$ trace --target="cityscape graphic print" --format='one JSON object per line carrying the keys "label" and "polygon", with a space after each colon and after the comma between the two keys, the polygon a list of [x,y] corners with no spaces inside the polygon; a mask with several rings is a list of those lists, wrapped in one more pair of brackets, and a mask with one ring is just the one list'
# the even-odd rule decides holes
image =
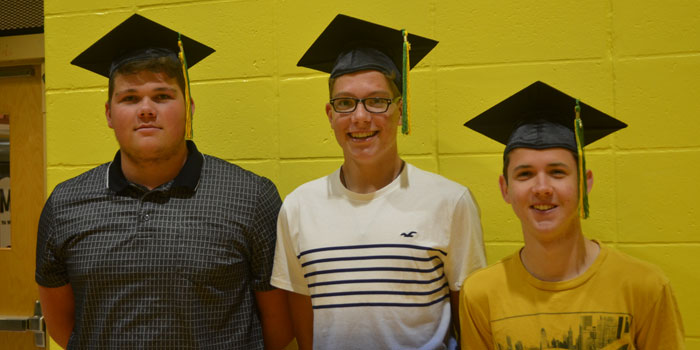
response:
{"label": "cityscape graphic print", "polygon": [[495,350],[528,350],[557,349],[580,350],[634,350],[630,329],[631,316],[627,314],[583,312],[575,313],[553,313],[516,316],[491,321],[494,341]]}

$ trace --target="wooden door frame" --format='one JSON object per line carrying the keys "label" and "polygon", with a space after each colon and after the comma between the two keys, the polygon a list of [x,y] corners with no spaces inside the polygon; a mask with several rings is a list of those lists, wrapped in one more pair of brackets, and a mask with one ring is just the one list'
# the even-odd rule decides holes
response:
{"label": "wooden door frame", "polygon": [[[0,37],[0,67],[25,66],[34,66],[34,73],[31,82],[17,78],[0,78],[1,79],[15,79],[22,94],[14,97],[17,104],[37,107],[30,109],[32,118],[19,118],[10,114],[10,180],[12,192],[16,194],[11,197],[11,248],[0,248],[0,266],[12,266],[16,269],[7,278],[9,282],[2,288],[8,288],[10,300],[0,311],[2,315],[28,317],[34,313],[34,300],[38,300],[38,291],[34,282],[34,269],[37,225],[40,212],[46,197],[46,157],[45,88],[43,83],[44,65],[44,55],[43,34],[9,37]],[[0,332],[0,343],[7,343],[10,347],[33,348],[34,343],[33,332]],[[33,105],[38,101],[40,106]]]}

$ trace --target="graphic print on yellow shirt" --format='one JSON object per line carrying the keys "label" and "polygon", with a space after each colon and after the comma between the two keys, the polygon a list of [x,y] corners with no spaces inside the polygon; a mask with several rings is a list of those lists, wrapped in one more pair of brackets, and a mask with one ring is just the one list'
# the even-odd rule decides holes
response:
{"label": "graphic print on yellow shirt", "polygon": [[629,314],[604,312],[572,312],[570,313],[545,313],[516,316],[491,321],[496,349],[503,350],[557,349],[596,350],[600,349],[611,350],[633,349],[633,342],[630,335],[630,326],[631,318]]}

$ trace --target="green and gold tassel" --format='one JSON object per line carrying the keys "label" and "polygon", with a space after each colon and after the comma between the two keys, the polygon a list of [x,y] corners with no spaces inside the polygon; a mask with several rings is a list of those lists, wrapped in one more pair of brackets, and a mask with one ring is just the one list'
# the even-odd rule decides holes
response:
{"label": "green and gold tassel", "polygon": [[409,107],[410,109],[409,98],[409,82],[410,60],[409,54],[411,47],[410,43],[407,38],[408,34],[406,30],[402,29],[403,42],[402,59],[403,57],[402,72],[402,103],[403,107],[402,120],[402,133],[406,135],[410,134],[411,129]]}
{"label": "green and gold tassel", "polygon": [[193,117],[191,107],[190,82],[188,72],[188,68],[183,46],[180,33],[178,33],[178,42],[179,50],[178,57],[182,65],[183,73],[185,80],[185,89],[184,94],[186,111],[185,140],[193,140],[193,130],[192,121]]}
{"label": "green and gold tassel", "polygon": [[585,146],[584,137],[583,124],[580,115],[580,104],[577,98],[575,109],[575,135],[577,147],[578,159],[578,167],[579,171],[578,175],[579,187],[579,212],[581,217],[585,219],[589,217],[589,207],[587,191],[586,166],[584,151],[584,144]]}

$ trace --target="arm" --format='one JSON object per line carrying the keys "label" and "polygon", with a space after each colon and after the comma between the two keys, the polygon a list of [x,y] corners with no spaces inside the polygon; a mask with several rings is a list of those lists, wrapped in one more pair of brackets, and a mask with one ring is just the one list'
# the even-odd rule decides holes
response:
{"label": "arm", "polygon": [[293,335],[286,294],[284,290],[274,289],[270,291],[256,291],[255,294],[258,309],[262,325],[264,342],[266,350],[282,349],[290,343],[293,338]]}
{"label": "arm", "polygon": [[75,319],[75,302],[72,288],[70,283],[60,287],[50,288],[39,286],[39,297],[45,321],[49,332],[52,338],[62,347],[66,348],[74,327]]}
{"label": "arm", "polygon": [[458,305],[460,317],[460,342],[462,350],[470,350],[474,349],[483,350],[487,349],[490,350],[495,349],[491,340],[491,331],[489,319],[486,314],[488,311],[487,300],[480,301],[476,301],[474,297],[469,295],[469,286],[467,281],[462,286],[459,296]]}
{"label": "arm", "polygon": [[451,316],[451,320],[453,332],[457,341],[460,341],[460,329],[459,306],[459,291],[450,291],[450,296]]}
{"label": "arm", "polygon": [[640,349],[684,349],[685,338],[685,334],[680,312],[673,292],[668,282],[662,286],[657,300],[651,304],[645,318],[640,316],[637,334],[634,335],[635,339],[635,346]]}
{"label": "arm", "polygon": [[311,350],[313,342],[313,310],[310,296],[292,292],[288,292],[289,308],[291,315],[295,337],[296,337],[299,350]]}

